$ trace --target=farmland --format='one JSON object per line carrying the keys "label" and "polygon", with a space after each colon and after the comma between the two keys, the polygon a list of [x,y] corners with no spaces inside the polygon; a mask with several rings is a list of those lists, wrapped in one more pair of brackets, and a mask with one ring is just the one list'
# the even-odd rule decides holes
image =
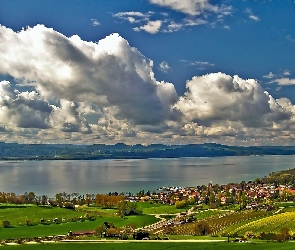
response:
{"label": "farmland", "polygon": [[[75,210],[71,210],[58,207],[42,206],[29,205],[27,206],[2,206],[0,208],[0,218],[2,222],[5,220],[10,222],[10,224],[7,228],[1,227],[0,230],[0,239],[26,238],[33,237],[39,237],[49,235],[54,235],[65,234],[69,231],[94,230],[99,225],[101,225],[105,222],[112,223],[118,227],[121,227],[125,225],[132,225],[135,227],[140,227],[154,223],[160,220],[151,215],[129,216],[125,218],[122,218],[114,214],[118,210],[112,209],[102,209],[98,207],[81,207]],[[44,222],[40,222],[41,218]]]}
{"label": "farmland", "polygon": [[270,173],[272,183],[265,183],[260,179],[250,182],[233,183],[221,186],[212,184],[186,188],[168,187],[161,189],[159,193],[139,191],[136,196],[115,193],[103,194],[90,194],[82,195],[62,193],[57,193],[54,199],[46,196],[38,197],[32,192],[21,195],[10,193],[0,193],[0,221],[2,225],[0,229],[0,239],[2,244],[34,242],[73,240],[91,240],[100,241],[110,238],[115,241],[119,239],[134,242],[133,238],[140,239],[189,241],[187,240],[217,240],[238,242],[279,241],[289,241],[295,239],[295,208],[294,179],[290,177],[293,170],[289,170],[290,176],[282,172],[282,176],[277,173]]}
{"label": "farmland", "polygon": [[286,213],[282,213],[266,217],[246,224],[236,229],[232,232],[234,234],[243,235],[248,231],[250,231],[257,234],[262,232],[267,233],[279,233],[282,228],[287,228],[291,231],[295,231],[295,212],[284,212]]}
{"label": "farmland", "polygon": [[[244,237],[250,231],[253,233],[252,238],[260,239],[260,234],[265,233],[280,233],[283,228],[288,228],[290,232],[290,238],[293,234],[294,226],[295,211],[292,211],[293,203],[285,203],[279,210],[269,211],[256,210],[240,211],[231,210],[227,211],[217,209],[201,210],[192,206],[179,210],[172,206],[143,202],[138,204],[138,207],[142,208],[144,212],[142,215],[135,215],[122,217],[117,214],[115,209],[105,209],[95,206],[81,206],[74,210],[58,207],[27,205],[1,206],[0,215],[2,222],[6,220],[10,222],[9,226],[0,228],[0,239],[29,238],[65,234],[70,231],[94,230],[97,226],[102,225],[106,222],[113,225],[117,230],[130,226],[133,228],[142,228],[148,231],[151,235],[169,235],[171,239],[187,239],[187,235],[198,235],[197,226],[204,224],[210,229],[200,236],[214,239],[218,236]],[[184,210],[189,208],[193,212],[189,217],[194,219],[186,223],[179,223],[179,221],[184,221],[187,216]],[[152,225],[160,220],[165,221],[160,226],[153,228]],[[168,226],[164,227],[166,221],[170,220],[174,221],[175,225]],[[100,239],[100,236],[94,236],[90,239]],[[161,216],[155,216],[156,212],[160,212]],[[181,212],[184,216],[179,216]]]}

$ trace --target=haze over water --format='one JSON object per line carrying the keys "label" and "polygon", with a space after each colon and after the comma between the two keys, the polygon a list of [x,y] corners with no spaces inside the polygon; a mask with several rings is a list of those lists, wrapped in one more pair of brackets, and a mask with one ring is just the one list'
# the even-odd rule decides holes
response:
{"label": "haze over water", "polygon": [[221,184],[253,180],[258,177],[262,177],[271,172],[292,168],[294,168],[294,164],[295,156],[250,156],[228,157],[198,158],[156,159],[130,160],[108,160],[86,161],[30,161],[8,162],[4,161],[0,162],[0,192],[14,192],[21,195],[25,192],[33,191],[38,195],[46,194],[50,197],[54,197],[56,193],[63,192],[71,193],[76,192],[82,194],[91,193],[95,194],[99,193],[118,192],[130,192],[135,194],[140,190],[155,190],[159,187],[168,186],[195,186],[209,183],[209,182]]}

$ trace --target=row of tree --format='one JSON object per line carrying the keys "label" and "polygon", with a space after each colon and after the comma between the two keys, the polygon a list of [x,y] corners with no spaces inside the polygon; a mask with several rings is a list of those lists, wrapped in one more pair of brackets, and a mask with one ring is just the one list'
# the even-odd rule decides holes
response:
{"label": "row of tree", "polygon": [[43,205],[47,204],[48,202],[48,198],[46,195],[36,196],[34,192],[25,192],[24,194],[18,195],[12,192],[0,192],[0,203],[20,204],[32,204],[36,203],[38,205],[42,204]]}

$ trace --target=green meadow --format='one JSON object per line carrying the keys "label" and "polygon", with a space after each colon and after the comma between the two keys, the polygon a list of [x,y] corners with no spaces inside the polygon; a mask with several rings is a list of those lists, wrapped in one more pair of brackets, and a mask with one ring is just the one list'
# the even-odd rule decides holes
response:
{"label": "green meadow", "polygon": [[[97,226],[101,225],[105,222],[112,223],[117,227],[121,227],[125,225],[131,225],[134,227],[140,227],[152,224],[160,220],[151,215],[147,215],[129,216],[124,218],[114,215],[117,210],[109,209],[103,209],[95,207],[83,207],[76,210],[77,211],[56,207],[31,206],[0,206],[0,221],[7,220],[9,221],[11,225],[5,229],[1,224],[0,231],[0,239],[10,239],[21,238],[36,237],[54,235],[67,234],[67,232],[71,231],[94,230]],[[58,219],[58,223],[53,222],[56,217]],[[44,219],[45,223],[40,223],[40,219]],[[89,215],[92,219],[88,219]],[[29,226],[27,223],[29,220]]]}
{"label": "green meadow", "polygon": [[51,249],[55,250],[70,249],[75,249],[88,250],[92,249],[115,250],[120,250],[124,249],[133,250],[148,250],[152,249],[171,250],[190,250],[194,249],[203,250],[229,250],[227,249],[236,250],[246,250],[250,249],[261,250],[290,250],[294,249],[294,245],[295,243],[291,242],[279,243],[240,243],[208,242],[131,242],[123,242],[119,243],[56,243],[44,244],[28,245],[10,246],[5,248],[13,250],[24,250],[28,249],[32,250],[36,250],[43,249],[41,250]]}
{"label": "green meadow", "polygon": [[178,209],[176,209],[175,205],[165,205],[157,203],[144,202],[140,202],[139,204],[138,202],[138,207],[143,209],[143,213],[146,214],[174,214],[179,213],[185,211],[191,207],[187,206],[186,208]]}

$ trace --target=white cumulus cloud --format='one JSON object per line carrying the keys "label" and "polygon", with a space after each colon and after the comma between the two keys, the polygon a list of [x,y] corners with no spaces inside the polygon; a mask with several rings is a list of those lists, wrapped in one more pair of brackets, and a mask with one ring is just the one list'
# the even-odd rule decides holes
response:
{"label": "white cumulus cloud", "polygon": [[136,31],[138,31],[143,30],[149,33],[154,34],[158,33],[162,25],[162,21],[161,20],[158,20],[154,21],[148,21],[147,24],[141,26],[133,29]]}
{"label": "white cumulus cloud", "polygon": [[48,99],[55,98],[78,102],[88,101],[99,106],[117,106],[120,110],[118,116],[122,119],[129,119],[135,124],[157,124],[165,121],[166,114],[164,113],[166,109],[157,94],[159,85],[153,77],[152,62],[146,58],[134,48],[130,47],[127,41],[117,34],[113,34],[101,40],[97,43],[83,41],[77,36],[68,38],[51,29],[39,25],[16,33],[2,26],[0,28],[0,35],[5,38],[0,41],[0,61],[1,59],[0,73],[10,75],[16,78],[32,81],[37,91]]}
{"label": "white cumulus cloud", "polygon": [[99,26],[100,24],[100,22],[96,19],[91,19],[92,26]]}
{"label": "white cumulus cloud", "polygon": [[168,72],[170,68],[169,64],[165,61],[162,61],[159,65],[159,69],[164,73],[168,73]]}
{"label": "white cumulus cloud", "polygon": [[245,127],[256,127],[271,126],[273,122],[279,122],[282,120],[290,118],[290,114],[282,109],[276,102],[261,86],[258,82],[252,79],[246,80],[242,79],[237,76],[232,77],[222,73],[215,73],[198,77],[194,77],[189,81],[187,83],[187,91],[183,97],[180,97],[180,99],[176,106],[184,115],[188,121],[191,121],[201,125],[210,126],[221,121],[241,122]]}
{"label": "white cumulus cloud", "polygon": [[271,71],[269,74],[262,76],[265,78],[273,78],[275,76]]}
{"label": "white cumulus cloud", "polygon": [[[97,42],[85,42],[77,35],[68,37],[42,25],[17,32],[0,25],[0,75],[13,77],[17,84],[6,81],[0,82],[0,140],[11,141],[44,142],[111,143],[117,142],[136,143],[191,143],[212,141],[232,143],[258,141],[262,143],[272,142],[285,143],[295,137],[295,108],[289,99],[283,98],[276,100],[254,79],[243,79],[237,76],[230,76],[223,73],[213,73],[201,76],[196,76],[186,82],[187,90],[183,96],[178,96],[173,83],[155,80],[153,69],[153,62],[143,55],[118,34],[112,34]],[[282,78],[274,80],[281,85],[294,84],[294,79]],[[194,66],[214,66],[210,62],[195,61]],[[163,61],[159,66],[164,70],[169,70],[168,62]]]}
{"label": "white cumulus cloud", "polygon": [[37,128],[44,129],[50,127],[50,115],[52,111],[52,107],[35,91],[29,92],[21,92],[15,89],[11,86],[10,82],[6,81],[0,81],[0,125],[8,127],[12,129],[17,128]]}
{"label": "white cumulus cloud", "polygon": [[278,83],[278,84],[283,86],[286,85],[284,86],[289,85],[294,85],[295,83],[295,79],[294,79],[283,77],[284,78],[280,78],[272,80],[271,83]]}
{"label": "white cumulus cloud", "polygon": [[249,8],[247,8],[245,12],[247,13],[249,18],[255,21],[260,21],[260,18],[258,16],[254,15],[252,10]]}

